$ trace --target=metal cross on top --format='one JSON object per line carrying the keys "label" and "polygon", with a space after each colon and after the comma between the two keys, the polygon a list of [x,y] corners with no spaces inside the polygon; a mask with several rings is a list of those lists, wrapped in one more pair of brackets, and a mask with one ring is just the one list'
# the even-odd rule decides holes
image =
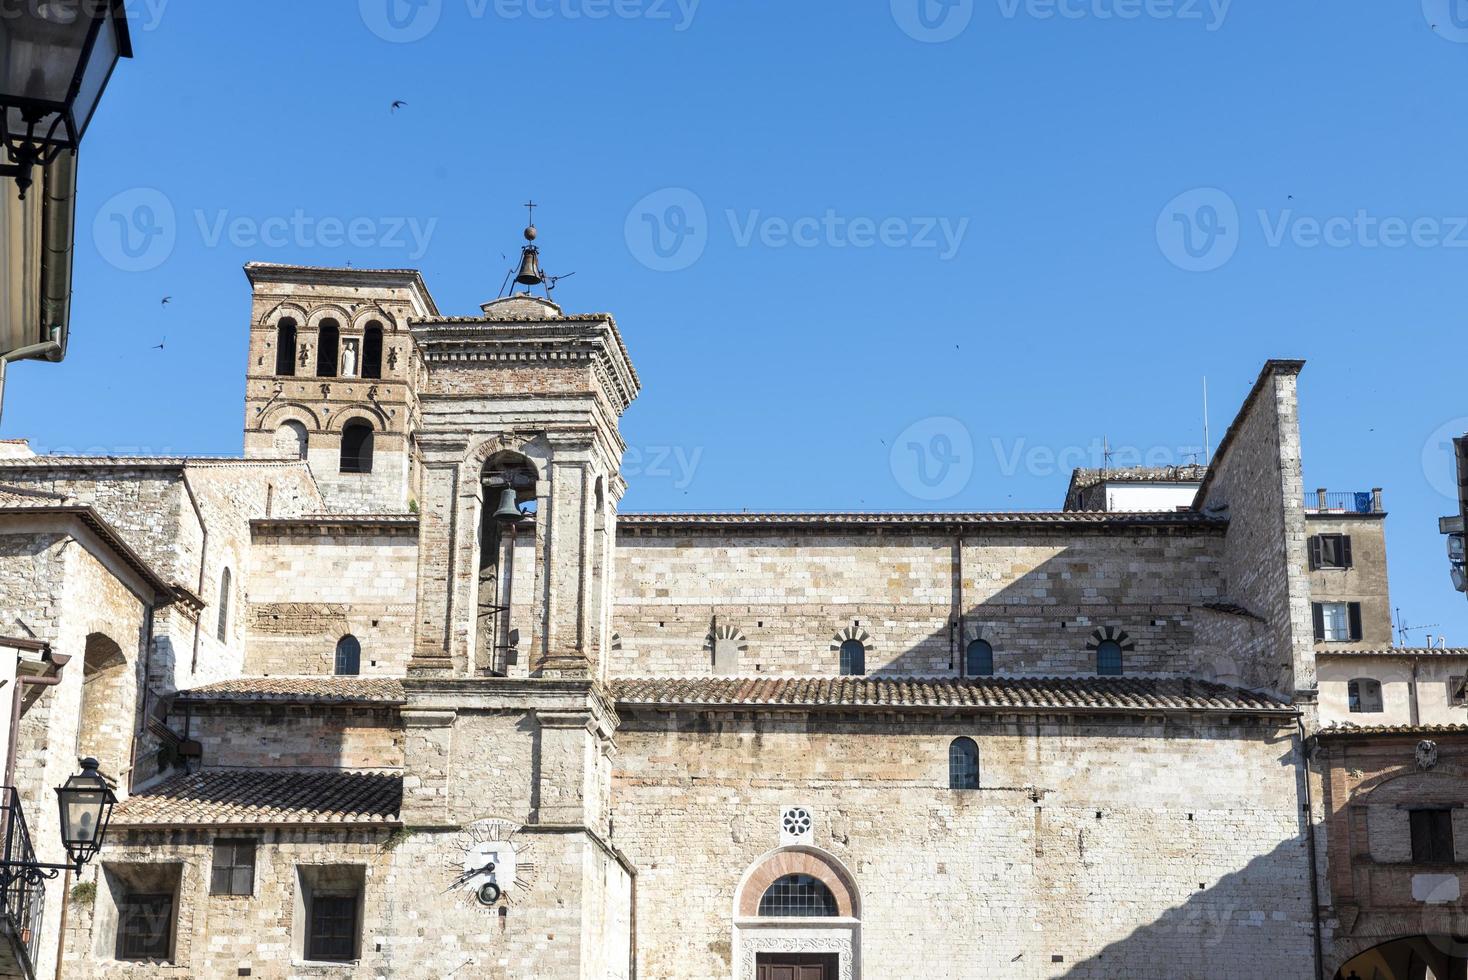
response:
{"label": "metal cross on top", "polygon": [[537,206],[532,199],[523,206],[527,207],[529,214],[528,224],[533,225],[533,209]]}

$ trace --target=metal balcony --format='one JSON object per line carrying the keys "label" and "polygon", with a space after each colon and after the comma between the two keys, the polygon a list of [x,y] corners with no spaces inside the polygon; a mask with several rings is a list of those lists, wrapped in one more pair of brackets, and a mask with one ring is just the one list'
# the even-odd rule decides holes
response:
{"label": "metal balcony", "polygon": [[1380,487],[1365,491],[1329,491],[1322,488],[1305,494],[1304,509],[1312,513],[1367,514],[1383,514],[1382,493]]}
{"label": "metal balcony", "polygon": [[[25,876],[16,876],[0,892],[0,933],[4,934],[0,946],[0,977],[17,977],[34,980],[36,964],[39,952],[45,899],[44,882],[29,882]],[[36,862],[36,857],[17,790],[13,787],[0,787],[0,825],[3,829],[3,857],[6,862]]]}

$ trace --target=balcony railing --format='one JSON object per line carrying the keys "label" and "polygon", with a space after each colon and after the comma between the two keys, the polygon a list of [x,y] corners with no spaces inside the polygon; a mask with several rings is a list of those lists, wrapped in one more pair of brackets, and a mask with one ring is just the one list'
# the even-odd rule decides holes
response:
{"label": "balcony railing", "polygon": [[1381,489],[1375,488],[1365,491],[1329,491],[1323,488],[1305,494],[1304,507],[1307,511],[1324,513],[1367,514],[1383,513]]}
{"label": "balcony railing", "polygon": [[[23,976],[33,977],[39,952],[45,896],[44,882],[28,880],[25,875],[16,875],[0,891],[0,931],[4,932]],[[36,857],[17,790],[12,787],[0,787],[0,824],[3,828],[3,859],[8,865],[12,862],[35,863]]]}

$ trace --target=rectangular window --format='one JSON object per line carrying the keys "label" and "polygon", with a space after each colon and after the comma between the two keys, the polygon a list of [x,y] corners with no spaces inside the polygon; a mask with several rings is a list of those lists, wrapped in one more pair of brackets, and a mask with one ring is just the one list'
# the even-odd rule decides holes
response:
{"label": "rectangular window", "polygon": [[1461,706],[1468,705],[1468,677],[1462,676],[1451,676],[1448,680],[1448,702],[1450,706]]}
{"label": "rectangular window", "polygon": [[335,961],[351,960],[355,958],[358,896],[354,895],[316,895],[311,898],[308,927],[307,958],[312,960]]}
{"label": "rectangular window", "polygon": [[1454,850],[1452,828],[1452,811],[1448,809],[1417,809],[1409,812],[1413,862],[1419,864],[1451,864],[1454,860]]}
{"label": "rectangular window", "polygon": [[1310,569],[1344,569],[1352,567],[1351,541],[1350,536],[1342,534],[1322,534],[1313,536],[1309,540]]}
{"label": "rectangular window", "polygon": [[168,960],[170,956],[173,909],[173,894],[141,894],[127,893],[118,902],[117,960]]}
{"label": "rectangular window", "polygon": [[1316,641],[1337,642],[1359,641],[1362,637],[1362,624],[1360,603],[1352,602],[1321,602],[1313,604],[1314,632]]}
{"label": "rectangular window", "polygon": [[244,839],[219,839],[214,846],[211,885],[211,895],[252,896],[254,883],[256,841]]}

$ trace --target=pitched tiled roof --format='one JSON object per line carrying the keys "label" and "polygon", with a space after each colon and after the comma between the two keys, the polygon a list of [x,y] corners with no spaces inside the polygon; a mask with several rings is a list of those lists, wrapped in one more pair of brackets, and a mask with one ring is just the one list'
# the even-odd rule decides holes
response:
{"label": "pitched tiled roof", "polygon": [[1333,724],[1318,731],[1318,736],[1359,736],[1382,735],[1423,735],[1468,734],[1468,724],[1410,725],[1391,725],[1361,726],[1348,724]]}
{"label": "pitched tiled roof", "polygon": [[942,512],[716,513],[624,513],[617,517],[618,530],[637,530],[660,527],[798,527],[831,528],[861,527],[956,528],[968,526],[1023,529],[1057,527],[1137,528],[1156,527],[1225,528],[1228,521],[1189,511],[1161,512],[1036,511],[1032,512]]}
{"label": "pitched tiled roof", "polygon": [[352,703],[375,703],[400,704],[407,700],[400,681],[393,678],[345,677],[330,675],[303,677],[264,677],[240,678],[208,684],[179,692],[179,702]]}
{"label": "pitched tiled roof", "polygon": [[1468,657],[1468,648],[1448,647],[1397,647],[1366,649],[1336,649],[1323,646],[1316,651],[1317,656],[1334,656],[1419,657],[1432,656],[1455,657]]}
{"label": "pitched tiled roof", "polygon": [[791,677],[626,679],[613,682],[614,696],[619,704],[657,706],[744,706],[946,708],[993,710],[1126,711],[1176,710],[1180,711],[1295,712],[1289,704],[1271,697],[1210,682],[1183,678],[1085,677],[886,678],[882,677],[795,678]]}
{"label": "pitched tiled roof", "polygon": [[402,775],[388,772],[265,769],[208,769],[175,777],[136,794],[117,806],[111,824],[125,826],[150,825],[333,824],[394,823],[401,806]]}

